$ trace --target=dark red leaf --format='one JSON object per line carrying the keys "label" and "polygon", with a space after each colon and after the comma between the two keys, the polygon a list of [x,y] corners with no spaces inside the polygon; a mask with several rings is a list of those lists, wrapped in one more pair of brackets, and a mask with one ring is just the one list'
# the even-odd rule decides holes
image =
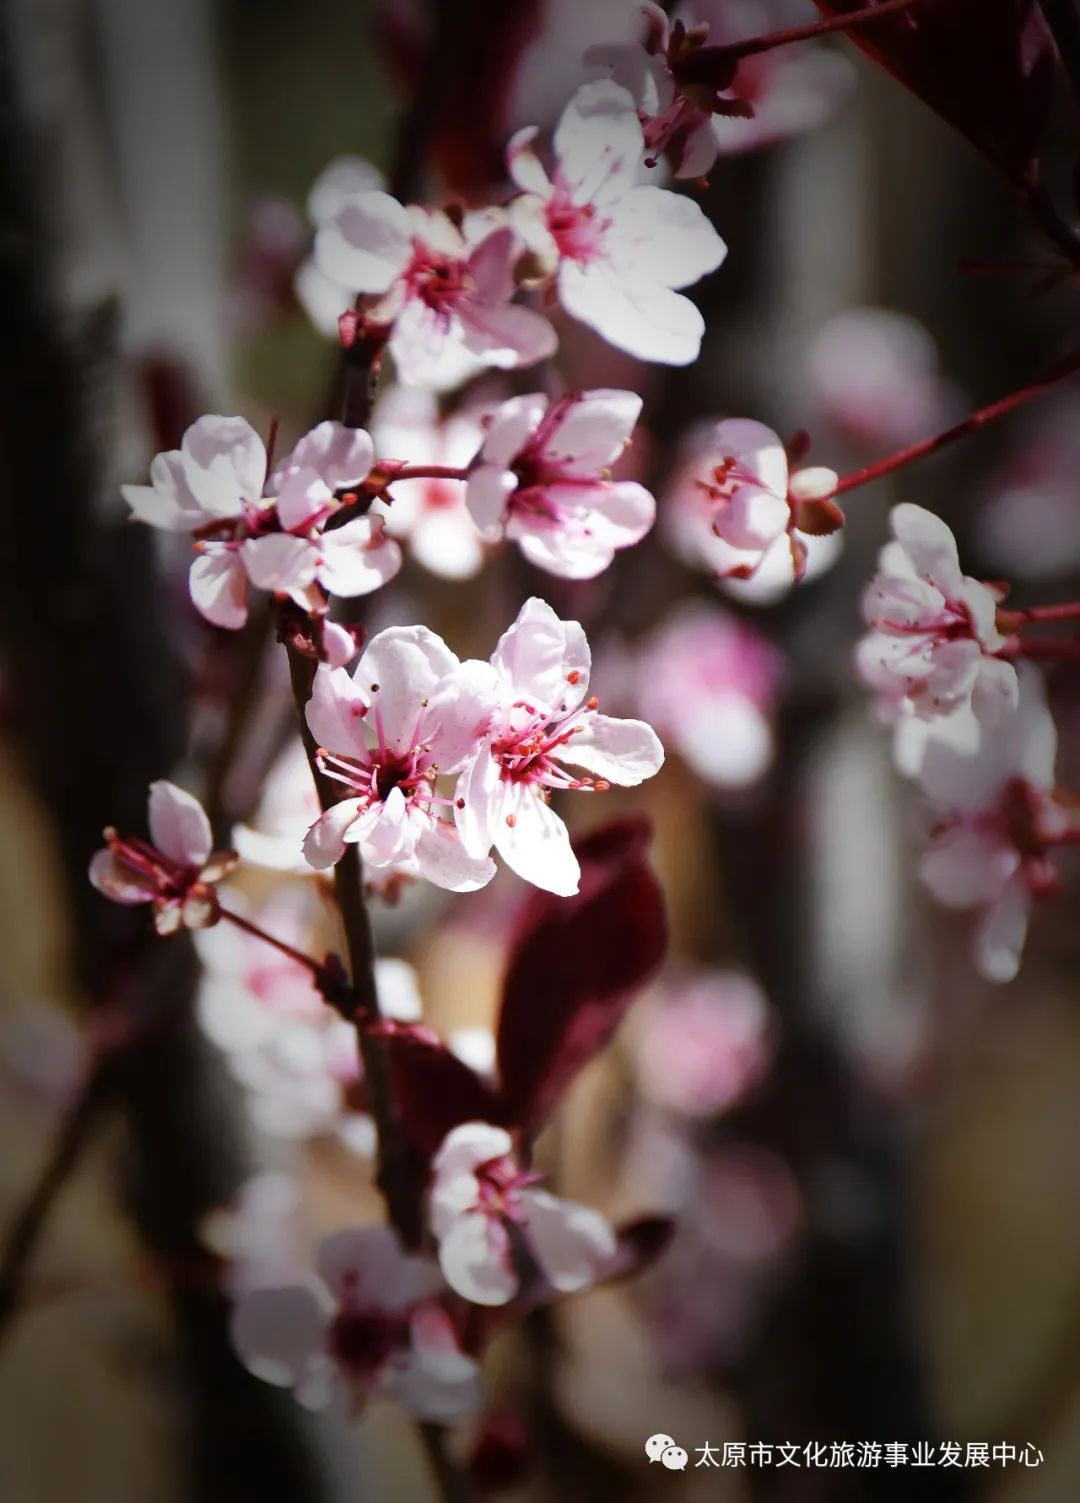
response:
{"label": "dark red leaf", "polygon": [[501,1122],[501,1107],[494,1091],[427,1028],[384,1021],[371,1031],[383,1040],[388,1054],[392,1087],[405,1133],[416,1152],[428,1162],[450,1130],[463,1122],[479,1120],[495,1123]]}
{"label": "dark red leaf", "polygon": [[507,968],[497,1029],[497,1052],[506,1119],[532,1133],[541,1125],[577,1073],[609,1041],[635,994],[661,963],[667,943],[666,917],[661,889],[645,857],[650,830],[645,820],[621,820],[597,830],[575,844],[582,871],[579,894],[565,899],[538,891],[523,904]]}
{"label": "dark red leaf", "polygon": [[[962,134],[1016,185],[1031,181],[1050,102],[1055,51],[1037,0],[917,0],[909,7],[869,24],[850,29],[850,40]],[[819,10],[829,18],[864,8],[868,0],[814,0]]]}

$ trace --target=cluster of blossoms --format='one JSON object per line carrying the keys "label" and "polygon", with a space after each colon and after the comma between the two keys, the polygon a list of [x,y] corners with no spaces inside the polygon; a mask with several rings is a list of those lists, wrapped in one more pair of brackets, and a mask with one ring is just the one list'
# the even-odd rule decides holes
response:
{"label": "cluster of blossoms", "polygon": [[355,654],[355,641],[347,630],[325,620],[329,594],[351,597],[367,594],[394,576],[402,564],[399,546],[385,536],[380,518],[360,515],[337,527],[329,526],[343,504],[338,495],[364,482],[375,457],[368,433],[326,421],[308,433],[271,475],[264,443],[242,417],[200,417],[184,434],[180,449],[160,454],[152,461],[150,486],[127,485],[122,490],[135,518],[155,527],[191,535],[198,555],[188,576],[192,600],[205,618],[217,626],[235,629],[246,623],[249,585],[289,598],[322,627],[323,656],[344,663]]}
{"label": "cluster of blossoms", "polygon": [[385,339],[399,378],[404,384],[450,388],[483,367],[511,369],[533,365],[553,354],[558,338],[544,315],[513,300],[517,292],[551,285],[566,311],[617,347],[646,360],[685,365],[697,356],[704,328],[700,314],[679,291],[720,266],[725,245],[695,202],[684,196],[638,183],[646,143],[632,94],[611,81],[583,85],[568,105],[555,131],[550,177],[535,151],[536,129],[519,132],[508,149],[508,169],[521,192],[504,208],[458,214],[403,205],[383,191],[366,187],[350,191],[339,175],[314,206],[316,229],[313,265],[303,276],[309,307],[314,297],[325,327],[327,309],[337,307],[347,339],[362,332]]}
{"label": "cluster of blossoms", "polygon": [[[518,875],[549,891],[566,894],[577,891],[578,867],[564,823],[549,804],[552,790],[598,791],[613,783],[632,787],[659,770],[664,754],[656,735],[644,722],[607,717],[588,695],[590,652],[580,625],[562,621],[542,600],[529,599],[487,663],[459,660],[436,635],[422,627],[389,629],[372,639],[351,676],[341,669],[319,669],[307,714],[324,772],[348,792],[311,826],[304,852],[316,869],[334,865],[350,842],[358,845],[366,868],[377,874],[405,873],[457,891],[479,888],[493,877],[492,847]],[[446,796],[435,791],[441,776],[456,778]]]}
{"label": "cluster of blossoms", "polygon": [[862,609],[870,630],[857,647],[856,663],[863,680],[876,692],[879,715],[895,728],[896,761],[901,770],[916,778],[938,817],[919,874],[930,892],[946,906],[981,910],[974,946],[978,968],[988,979],[1005,982],[1016,976],[1033,900],[1053,894],[1059,881],[1049,851],[1077,837],[1069,797],[1055,788],[1056,731],[1039,675],[1029,664],[1015,663],[1019,639],[1007,635],[1013,623],[1001,606],[1004,590],[962,574],[955,537],[943,521],[921,507],[905,504],[892,509],[893,540],[881,551],[879,570],[866,590]]}
{"label": "cluster of blossoms", "polygon": [[[399,203],[367,163],[345,158],[322,174],[308,201],[315,241],[295,285],[314,322],[376,368],[387,351],[398,383],[372,414],[372,431],[321,422],[279,464],[242,417],[203,416],[123,494],[137,520],[192,538],[191,600],[219,628],[244,626],[252,587],[273,596],[286,645],[320,659],[304,711],[322,804],[287,769],[261,828],[237,830],[237,848],[268,870],[327,872],[355,845],[368,883],[386,890],[416,878],[452,892],[473,892],[493,880],[496,854],[522,879],[561,899],[589,889],[554,797],[641,785],[664,764],[655,721],[701,778],[724,789],[748,786],[770,766],[781,661],[763,639],[710,605],[674,612],[642,645],[632,697],[648,719],[612,718],[590,693],[591,651],[582,626],[529,597],[486,661],[462,660],[426,625],[391,625],[366,643],[331,618],[331,599],[368,595],[399,573],[404,542],[424,566],[452,580],[473,577],[495,543],[514,542],[531,565],[567,580],[593,580],[654,526],[654,496],[619,467],[643,408],[633,391],[564,391],[546,374],[525,394],[475,390],[440,407],[435,398],[486,372],[532,369],[556,353],[561,312],[631,358],[682,367],[700,355],[705,320],[685,291],[722,265],[727,248],[693,197],[655,185],[662,160],[677,178],[701,178],[721,152],[744,149],[818,119],[847,68],[829,60],[801,92],[767,51],[744,65],[726,44],[745,34],[741,5],[701,3],[645,6],[642,45],[592,48],[586,62],[606,74],[576,91],[547,142],[530,126],[508,142],[506,201],[471,209]],[[599,1212],[541,1189],[528,1154],[543,1115],[534,1099],[514,1117],[502,1032],[478,1071],[424,1030],[413,975],[401,962],[381,961],[372,975],[379,1007],[359,1005],[336,958],[312,959],[299,947],[319,929],[320,882],[267,902],[222,901],[216,889],[237,857],[213,852],[209,819],[191,795],[163,781],[150,788],[149,841],[108,832],[89,877],[113,901],[151,904],[159,933],[196,929],[206,970],[199,1017],[249,1094],[253,1119],[267,1132],[300,1141],[333,1133],[364,1152],[375,1146],[376,1074],[367,1083],[356,1047],[404,1041],[451,1065],[470,1107],[411,1156],[427,1172],[414,1201],[426,1218],[406,1249],[388,1227],[341,1231],[320,1243],[311,1275],[286,1277],[296,1260],[277,1259],[237,1286],[233,1342],[252,1373],[295,1390],[304,1405],[355,1412],[371,1398],[394,1398],[422,1419],[453,1424],[480,1403],[478,1307],[517,1307],[587,1287],[620,1271],[620,1235]],[[976,960],[993,980],[1015,975],[1032,901],[1055,889],[1051,849],[1078,836],[1069,800],[1054,784],[1055,733],[1038,677],[1022,664],[1000,590],[963,574],[949,528],[920,507],[902,506],[863,605],[868,628],[856,660],[936,814],[920,876],[943,904],[979,910]],[[664,501],[664,526],[677,552],[735,593],[767,601],[826,568],[839,553],[844,482],[760,422],[730,417],[693,432]],[[750,1092],[769,1066],[772,1037],[766,1001],[749,978],[714,973],[677,984],[646,1016],[639,1040],[638,1082],[659,1116],[710,1118]],[[275,1190],[255,1208],[261,1225],[279,1222],[290,1201]]]}

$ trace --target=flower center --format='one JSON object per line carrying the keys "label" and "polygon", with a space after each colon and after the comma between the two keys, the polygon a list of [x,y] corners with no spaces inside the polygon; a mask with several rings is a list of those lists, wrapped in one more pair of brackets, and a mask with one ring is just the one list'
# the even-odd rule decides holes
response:
{"label": "flower center", "polygon": [[606,782],[588,777],[575,777],[559,764],[563,756],[572,762],[571,744],[574,736],[585,730],[598,705],[594,697],[583,706],[554,719],[522,700],[513,705],[502,733],[493,740],[491,749],[505,780],[544,788],[601,791],[609,787]]}
{"label": "flower center", "polygon": [[543,1177],[537,1173],[521,1170],[510,1157],[501,1157],[480,1165],[475,1172],[478,1193],[477,1208],[490,1217],[522,1223],[527,1219],[520,1192]]}
{"label": "flower center", "polygon": [[448,317],[460,297],[473,286],[466,262],[459,259],[437,254],[418,240],[414,242],[414,254],[406,275],[407,284],[413,296],[420,298],[425,305],[443,318]]}
{"label": "flower center", "polygon": [[342,1367],[359,1376],[367,1376],[376,1373],[391,1353],[402,1341],[406,1329],[404,1318],[352,1307],[347,1303],[332,1321],[328,1334],[328,1344],[331,1355]]}
{"label": "flower center", "polygon": [[562,257],[584,265],[599,258],[603,251],[605,237],[610,221],[599,219],[593,204],[576,204],[564,188],[557,187],[547,206],[547,225]]}

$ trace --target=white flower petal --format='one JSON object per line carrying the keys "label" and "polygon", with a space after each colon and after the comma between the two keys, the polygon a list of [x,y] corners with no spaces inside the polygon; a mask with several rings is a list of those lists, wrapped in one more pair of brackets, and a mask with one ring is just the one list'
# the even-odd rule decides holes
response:
{"label": "white flower petal", "polygon": [[572,474],[590,476],[614,463],[628,443],[641,412],[642,398],[633,392],[596,388],[561,406],[559,422],[545,444],[544,454],[555,463],[566,465]]}
{"label": "white flower petal", "polygon": [[553,712],[571,708],[582,701],[587,692],[592,657],[585,634],[578,622],[561,620],[545,601],[533,596],[522,607],[515,622],[500,638],[492,657],[493,665],[516,696]]}
{"label": "white flower petal", "polygon": [[574,202],[605,204],[618,199],[633,187],[644,152],[644,140],[633,98],[627,90],[607,79],[579,87],[563,112],[554,135],[554,148],[559,161],[559,176],[570,186]]}
{"label": "white flower petal", "polygon": [[408,263],[412,252],[413,226],[407,209],[384,192],[371,192],[351,197],[342,203],[337,212],[317,229],[315,244],[315,260],[322,272],[331,279],[354,292],[381,294],[386,292]]}
{"label": "white flower petal", "polygon": [[672,288],[687,287],[718,268],[726,257],[726,246],[697,203],[687,195],[651,187],[636,187],[611,208],[611,223],[606,239],[609,256],[621,275],[634,281]]}
{"label": "white flower petal", "polygon": [[154,846],[171,860],[185,865],[202,866],[212,850],[212,835],[208,818],[199,801],[190,794],[164,779],[151,783],[149,793],[149,827]]}
{"label": "white flower petal", "polygon": [[399,572],[403,560],[399,544],[386,536],[380,519],[364,516],[322,534],[318,540],[319,561],[317,567],[318,579],[327,592],[340,598],[351,598],[368,594],[385,584]]}
{"label": "white flower petal", "polygon": [[374,460],[374,446],[370,436],[364,429],[348,427],[335,421],[323,421],[300,440],[281,469],[308,469],[315,472],[332,491],[359,484],[368,474]]}
{"label": "white flower petal", "polygon": [[655,732],[645,722],[632,719],[619,719],[596,713],[585,721],[584,729],[574,735],[562,753],[561,759],[620,786],[635,786],[658,772],[664,761],[664,749]]}
{"label": "white flower petal", "polygon": [[603,1216],[590,1208],[558,1198],[543,1190],[527,1189],[521,1193],[528,1213],[527,1238],[543,1272],[554,1287],[562,1292],[572,1292],[595,1282],[611,1264],[617,1245],[613,1229]]}
{"label": "white flower petal", "polygon": [[284,533],[277,533],[245,541],[241,546],[240,555],[249,577],[256,587],[279,594],[301,593],[315,580],[317,549],[307,539]]}
{"label": "white flower petal", "polygon": [[193,603],[202,615],[214,625],[227,629],[238,629],[246,623],[248,611],[248,576],[238,554],[230,551],[203,553],[193,562],[189,574],[189,590]]}
{"label": "white flower petal", "polygon": [[519,1281],[514,1268],[509,1235],[501,1222],[480,1211],[461,1216],[439,1243],[439,1262],[447,1284],[465,1299],[484,1306],[497,1306],[507,1303],[517,1292]]}
{"label": "white flower petal", "polygon": [[313,1293],[301,1287],[253,1291],[241,1300],[234,1309],[230,1324],[230,1332],[233,1345],[247,1368],[264,1381],[280,1386],[290,1386],[299,1379],[310,1360],[321,1351],[325,1328],[325,1318]]}
{"label": "white flower petal", "polygon": [[360,814],[362,806],[361,799],[345,799],[324,812],[308,831],[303,844],[303,854],[309,865],[318,870],[324,870],[334,865],[344,855],[346,835]]}
{"label": "white flower petal", "polygon": [[563,260],[558,273],[559,297],[566,311],[598,332],[608,343],[642,360],[674,365],[687,365],[698,358],[705,326],[700,312],[689,299],[666,287],[641,284],[618,276],[603,261],[584,266]]}
{"label": "white flower petal", "polygon": [[542,889],[560,896],[571,896],[579,890],[580,867],[571,847],[567,828],[536,789],[519,784],[509,786],[502,814],[494,823],[493,834],[495,847],[505,863],[523,879]]}

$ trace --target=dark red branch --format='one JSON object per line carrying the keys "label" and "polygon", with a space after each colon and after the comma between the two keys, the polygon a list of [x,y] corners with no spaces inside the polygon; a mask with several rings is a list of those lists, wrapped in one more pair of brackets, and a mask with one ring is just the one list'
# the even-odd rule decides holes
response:
{"label": "dark red branch", "polygon": [[830,496],[837,496],[877,480],[913,462],[936,452],[997,420],[1053,388],[1080,370],[1080,349],[1069,355],[1042,378],[980,409],[945,431],[914,444],[883,459],[840,478]]}

